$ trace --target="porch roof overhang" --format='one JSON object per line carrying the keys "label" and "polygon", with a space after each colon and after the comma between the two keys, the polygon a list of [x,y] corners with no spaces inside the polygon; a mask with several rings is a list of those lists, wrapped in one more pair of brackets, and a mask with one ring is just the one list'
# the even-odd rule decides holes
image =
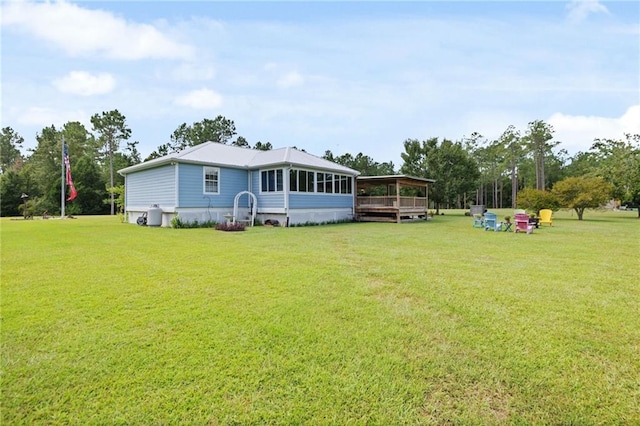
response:
{"label": "porch roof overhang", "polygon": [[437,180],[405,175],[386,175],[384,176],[358,176],[356,180],[356,184],[358,188],[374,187],[383,185],[400,184],[401,186],[424,187],[435,182]]}

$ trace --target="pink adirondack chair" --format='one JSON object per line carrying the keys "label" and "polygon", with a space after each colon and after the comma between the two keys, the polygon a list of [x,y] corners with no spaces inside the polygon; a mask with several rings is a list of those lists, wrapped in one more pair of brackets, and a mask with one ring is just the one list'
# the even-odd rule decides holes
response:
{"label": "pink adirondack chair", "polygon": [[529,225],[529,216],[526,214],[519,213],[515,215],[515,227],[514,232],[525,232],[529,234],[533,232],[533,225]]}

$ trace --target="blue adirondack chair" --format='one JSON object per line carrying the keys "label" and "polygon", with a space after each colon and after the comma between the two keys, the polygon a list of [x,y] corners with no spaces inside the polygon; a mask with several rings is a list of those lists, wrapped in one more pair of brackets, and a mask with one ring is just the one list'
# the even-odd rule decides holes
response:
{"label": "blue adirondack chair", "polygon": [[491,230],[495,231],[498,229],[497,226],[497,216],[495,213],[487,212],[484,215],[484,225],[485,231],[490,229]]}

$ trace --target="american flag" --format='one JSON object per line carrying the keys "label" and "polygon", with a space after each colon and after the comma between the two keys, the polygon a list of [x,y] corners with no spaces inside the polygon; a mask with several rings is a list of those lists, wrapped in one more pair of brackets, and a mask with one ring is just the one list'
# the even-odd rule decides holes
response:
{"label": "american flag", "polygon": [[70,201],[76,198],[77,194],[77,190],[76,190],[72,180],[71,173],[68,151],[66,143],[64,146],[64,160],[66,172],[66,185],[70,187],[70,192],[69,197],[65,200]]}

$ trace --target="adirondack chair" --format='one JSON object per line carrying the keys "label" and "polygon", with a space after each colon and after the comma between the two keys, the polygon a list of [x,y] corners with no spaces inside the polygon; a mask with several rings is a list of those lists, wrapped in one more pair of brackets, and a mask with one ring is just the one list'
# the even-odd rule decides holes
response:
{"label": "adirondack chair", "polygon": [[526,214],[519,213],[515,215],[515,228],[514,230],[516,233],[521,232],[525,232],[529,234],[533,232],[533,225],[529,225],[529,216]]}
{"label": "adirondack chair", "polygon": [[484,226],[483,219],[481,214],[475,214],[473,215],[474,219],[473,226],[475,228],[483,228]]}
{"label": "adirondack chair", "polygon": [[539,213],[539,218],[540,216],[539,222],[540,224],[547,223],[551,226],[553,221],[552,214],[552,210],[548,209],[541,209]]}
{"label": "adirondack chair", "polygon": [[498,230],[497,217],[496,213],[486,212],[484,215],[484,225],[485,231],[490,229],[494,231]]}

